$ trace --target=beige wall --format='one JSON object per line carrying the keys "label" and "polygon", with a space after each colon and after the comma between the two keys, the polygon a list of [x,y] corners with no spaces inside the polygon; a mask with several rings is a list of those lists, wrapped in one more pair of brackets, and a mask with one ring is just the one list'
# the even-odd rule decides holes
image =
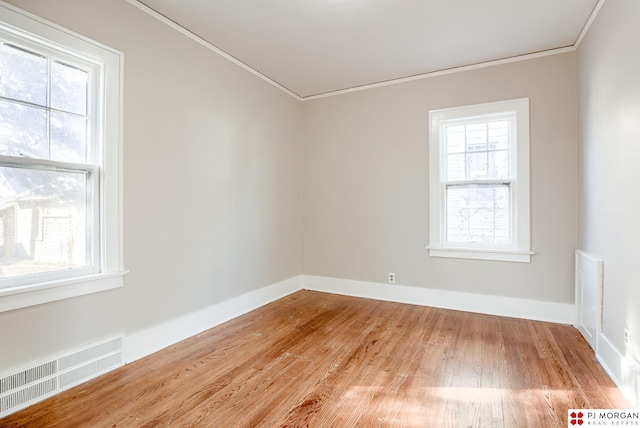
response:
{"label": "beige wall", "polygon": [[125,53],[124,134],[124,237],[125,265],[130,271],[124,288],[0,314],[0,372],[121,331],[132,333],[301,273],[299,173],[300,167],[299,130],[300,102],[133,7],[124,1],[76,0],[14,0],[10,3]]}
{"label": "beige wall", "polygon": [[640,361],[640,247],[640,192],[637,187],[640,182],[640,57],[637,53],[640,39],[640,2],[629,0],[606,1],[578,51],[580,151],[579,248],[604,259],[604,334],[620,352],[625,353],[623,330],[626,325],[632,331],[632,343],[636,350],[635,359]]}
{"label": "beige wall", "polygon": [[[387,282],[387,272],[395,272],[397,284],[563,303],[573,303],[573,260],[576,243],[577,165],[577,132],[575,54],[567,53],[425,79],[305,102],[303,106],[303,270],[305,274],[379,282]],[[517,98],[530,97],[531,133],[532,248],[537,252],[530,264],[431,258],[426,250],[428,217],[428,110]]]}

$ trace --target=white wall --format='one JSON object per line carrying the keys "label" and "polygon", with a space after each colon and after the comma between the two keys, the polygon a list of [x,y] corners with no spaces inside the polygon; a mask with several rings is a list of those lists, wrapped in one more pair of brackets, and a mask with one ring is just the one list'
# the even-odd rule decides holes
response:
{"label": "white wall", "polygon": [[[640,192],[637,187],[640,182],[640,57],[637,53],[640,40],[640,3],[632,0],[614,0],[605,3],[578,50],[580,152],[579,248],[604,260],[604,296],[603,345],[614,348],[629,362],[640,364],[640,247]],[[631,346],[626,349],[623,342],[623,330],[626,325],[632,333]],[[615,373],[618,363],[610,359],[607,363]],[[630,378],[622,381],[639,382]],[[640,368],[635,366],[636,374],[640,373]],[[640,384],[632,388],[640,390]]]}
{"label": "white wall", "polygon": [[[577,171],[577,132],[575,56],[572,52],[441,76],[305,102],[303,108],[303,270],[304,274],[382,283],[387,283],[387,272],[395,272],[397,284],[453,291],[519,298],[558,303],[574,303],[573,259],[576,242]],[[531,133],[531,243],[535,254],[530,264],[437,258],[431,258],[425,248],[428,241],[428,111],[432,110],[523,97],[530,97]]]}
{"label": "white wall", "polygon": [[124,288],[0,314],[0,372],[122,331],[132,334],[301,273],[300,198],[299,102],[267,83],[140,11],[123,0],[58,0],[54,1],[12,0],[12,4],[125,53],[124,134],[124,234],[125,267],[130,270]]}

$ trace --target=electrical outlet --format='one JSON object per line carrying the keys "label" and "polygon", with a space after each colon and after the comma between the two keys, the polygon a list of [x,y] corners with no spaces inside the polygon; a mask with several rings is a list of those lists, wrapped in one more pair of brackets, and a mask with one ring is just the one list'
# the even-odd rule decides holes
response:
{"label": "electrical outlet", "polygon": [[631,337],[631,333],[629,329],[625,327],[624,332],[624,345],[628,347],[630,343]]}
{"label": "electrical outlet", "polygon": [[388,275],[388,283],[392,284],[395,283],[395,273],[389,272]]}

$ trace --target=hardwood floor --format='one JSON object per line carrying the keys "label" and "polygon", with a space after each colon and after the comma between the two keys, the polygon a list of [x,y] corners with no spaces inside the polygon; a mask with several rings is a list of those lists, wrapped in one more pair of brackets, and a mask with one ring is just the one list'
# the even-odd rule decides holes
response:
{"label": "hardwood floor", "polygon": [[431,427],[567,427],[567,408],[625,408],[629,405],[595,360],[592,351],[575,328],[568,326],[363,299],[306,291],[300,291],[234,320],[0,420],[0,427]]}

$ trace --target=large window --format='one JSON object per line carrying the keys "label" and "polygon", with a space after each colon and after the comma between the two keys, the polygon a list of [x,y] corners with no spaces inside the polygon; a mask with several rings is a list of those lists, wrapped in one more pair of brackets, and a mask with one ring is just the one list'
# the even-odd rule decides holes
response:
{"label": "large window", "polygon": [[429,248],[431,256],[485,259],[526,262],[530,261],[529,200],[529,122],[528,99],[515,100],[434,111],[430,112],[430,238]]}
{"label": "large window", "polygon": [[2,5],[2,18],[0,25],[0,311],[120,286],[122,282],[120,164],[120,94],[121,54],[96,43],[38,19],[13,7]]}

